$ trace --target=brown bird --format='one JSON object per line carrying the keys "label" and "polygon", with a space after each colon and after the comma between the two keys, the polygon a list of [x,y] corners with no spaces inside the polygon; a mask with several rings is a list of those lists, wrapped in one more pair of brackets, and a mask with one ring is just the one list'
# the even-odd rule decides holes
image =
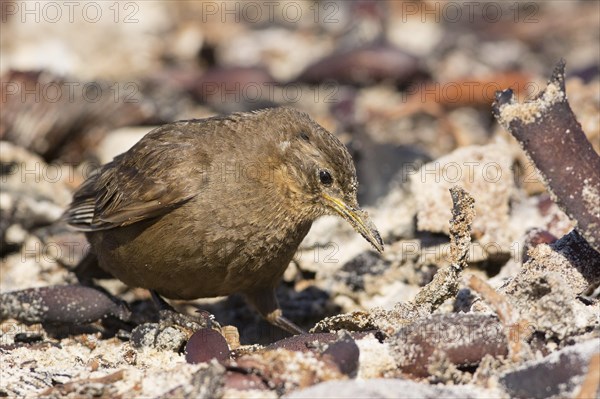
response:
{"label": "brown bird", "polygon": [[383,243],[369,216],[358,207],[356,193],[358,184],[352,158],[343,144],[304,113],[289,108],[275,108],[248,113],[171,123],[152,130],[129,150],[101,168],[86,180],[77,192],[65,216],[69,224],[86,233],[100,267],[128,285],[145,288],[170,299],[192,299],[241,293],[271,323],[294,334],[303,331],[283,316],[275,295],[275,287],[315,219],[325,214],[339,214],[378,251],[383,251]]}

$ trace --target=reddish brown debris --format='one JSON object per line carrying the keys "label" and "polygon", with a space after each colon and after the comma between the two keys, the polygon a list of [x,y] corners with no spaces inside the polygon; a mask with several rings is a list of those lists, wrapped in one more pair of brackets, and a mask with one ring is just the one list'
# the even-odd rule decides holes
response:
{"label": "reddish brown debris", "polygon": [[[303,334],[290,337],[276,342],[268,346],[265,350],[274,350],[280,348],[292,351],[305,352],[311,351],[317,354],[322,351],[323,358],[329,362],[334,364],[343,374],[350,375],[354,373],[358,367],[359,349],[354,339],[359,339],[367,335],[370,332],[350,332],[341,337],[335,333],[323,333]],[[326,345],[325,350],[320,349]]]}
{"label": "reddish brown debris", "polygon": [[2,111],[0,122],[0,139],[9,141],[40,154],[47,160],[58,158],[72,162],[79,162],[87,150],[94,147],[108,131],[117,127],[164,121],[160,116],[166,107],[162,107],[141,90],[146,88],[138,82],[82,81],[74,77],[60,76],[44,71],[9,71],[0,77],[2,81],[0,92]]}
{"label": "reddish brown debris", "polygon": [[492,112],[498,120],[517,140],[539,170],[546,186],[559,206],[578,224],[578,229],[593,248],[600,252],[600,158],[591,145],[570,107],[565,90],[565,61],[561,60],[556,67],[545,91],[533,102],[516,103],[513,93],[510,89],[497,93]]}
{"label": "reddish brown debris", "polygon": [[396,336],[389,339],[390,343],[394,349],[398,366],[405,372],[421,377],[426,377],[429,373],[428,368],[436,357],[445,356],[452,364],[460,366],[470,366],[477,365],[485,355],[504,356],[508,353],[507,340],[502,326],[494,316],[473,313],[459,314],[438,314],[421,319],[402,329]]}
{"label": "reddish brown debris", "polygon": [[367,47],[351,50],[347,52],[331,55],[306,68],[298,78],[298,81],[310,83],[320,83],[331,80],[346,84],[364,85],[376,81],[387,80],[402,83],[413,77],[419,71],[419,64],[417,58],[401,50],[388,45],[373,45]]}
{"label": "reddish brown debris", "polygon": [[325,356],[312,353],[300,353],[279,348],[277,349],[243,356],[235,360],[228,360],[222,363],[228,372],[225,383],[227,387],[253,386],[257,389],[267,388],[276,391],[281,394],[296,388],[304,388],[326,380],[346,378],[340,370],[337,364],[331,360],[330,356]]}
{"label": "reddish brown debris", "polygon": [[579,389],[576,399],[583,399],[597,397],[600,393],[600,353],[596,353],[590,360],[588,366],[588,370],[584,380]]}
{"label": "reddish brown debris", "polygon": [[495,91],[504,87],[514,87],[518,96],[522,96],[524,90],[531,82],[531,76],[525,73],[512,71],[494,73],[489,76],[466,78],[460,80],[445,82],[429,82],[417,88],[407,99],[406,103],[394,110],[389,116],[398,117],[413,113],[417,110],[428,112],[437,115],[441,113],[443,109],[450,109],[469,106],[474,107],[487,107],[494,99]]}
{"label": "reddish brown debris", "polygon": [[407,118],[418,113],[424,113],[435,117],[440,124],[441,133],[451,134],[458,147],[473,144],[470,140],[462,134],[448,115],[449,110],[464,107],[488,108],[494,97],[495,91],[505,87],[514,88],[518,97],[523,97],[526,88],[532,85],[531,76],[525,73],[513,71],[506,71],[487,76],[467,78],[454,81],[438,82],[428,82],[409,88],[406,100],[390,109],[384,111],[374,108],[369,110],[373,117],[379,117],[389,119]]}
{"label": "reddish brown debris", "polygon": [[515,310],[506,297],[495,290],[486,282],[475,275],[471,275],[469,281],[469,287],[479,294],[494,310],[498,316],[503,326],[509,331],[510,335],[508,342],[508,347],[511,358],[515,363],[520,360],[523,346],[522,342],[528,335],[530,327],[530,323],[519,318],[519,313]]}
{"label": "reddish brown debris", "polygon": [[[345,334],[341,336],[333,333],[319,333],[315,334],[304,334],[291,337],[275,342],[264,349],[255,353],[243,355],[234,360],[227,360],[221,363],[228,369],[225,378],[225,387],[242,390],[247,389],[272,389],[283,392],[290,387],[305,387],[323,380],[336,379],[354,375],[358,369],[360,350],[353,338],[365,337],[365,333]],[[299,370],[299,372],[289,372],[289,369]]]}
{"label": "reddish brown debris", "polygon": [[268,390],[269,388],[268,383],[261,377],[259,375],[248,373],[243,370],[228,370],[225,375],[225,386],[230,389],[243,390]]}
{"label": "reddish brown debris", "polygon": [[320,343],[328,343],[336,341],[338,338],[337,334],[333,333],[311,333],[309,334],[301,334],[292,336],[275,342],[267,347],[266,350],[281,348],[292,351],[306,352],[311,350],[313,346],[312,344],[316,341]]}
{"label": "reddish brown debris", "polygon": [[[223,67],[219,68],[213,68],[208,70],[194,82],[191,90],[193,95],[199,100],[211,104],[219,104],[223,105],[225,99],[232,98],[241,99],[249,87],[264,87],[277,84],[276,80],[271,76],[265,68],[253,67]],[[233,97],[234,92],[239,97]]]}
{"label": "reddish brown debris", "polygon": [[538,245],[543,243],[548,244],[555,242],[558,238],[548,231],[537,228],[533,228],[528,231],[525,238],[523,250],[522,255],[522,263],[526,263],[529,259],[528,251],[532,249]]}

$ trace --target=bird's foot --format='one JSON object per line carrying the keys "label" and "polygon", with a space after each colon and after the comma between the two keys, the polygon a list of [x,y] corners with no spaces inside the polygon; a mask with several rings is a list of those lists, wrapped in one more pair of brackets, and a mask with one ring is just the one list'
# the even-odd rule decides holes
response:
{"label": "bird's foot", "polygon": [[152,347],[165,350],[181,351],[193,333],[203,328],[221,328],[211,315],[203,315],[200,317],[183,314],[178,312],[156,293],[152,291],[152,297],[154,302],[158,309],[159,319],[157,323],[145,323],[140,325],[133,330],[131,336],[131,341],[134,346],[139,347]]}
{"label": "bird's foot", "polygon": [[214,316],[207,312],[197,311],[201,316],[191,316],[178,312],[155,291],[151,290],[152,299],[159,312],[159,323],[166,325],[178,325],[195,331],[201,328],[212,327],[221,328],[215,320]]}
{"label": "bird's foot", "polygon": [[220,328],[219,324],[214,319],[212,315],[193,316],[177,312],[177,311],[169,309],[159,310],[159,325],[166,327],[171,326],[179,326],[194,332],[202,328],[209,328],[213,327]]}
{"label": "bird's foot", "polygon": [[277,309],[266,316],[266,320],[270,323],[294,335],[300,334],[304,334],[307,332],[301,328],[291,321],[283,316],[281,309]]}
{"label": "bird's foot", "polygon": [[248,302],[256,308],[259,312],[269,323],[282,329],[294,335],[307,333],[304,330],[283,316],[281,308],[279,306],[276,298],[274,289],[265,288],[261,290],[250,292],[245,294]]}

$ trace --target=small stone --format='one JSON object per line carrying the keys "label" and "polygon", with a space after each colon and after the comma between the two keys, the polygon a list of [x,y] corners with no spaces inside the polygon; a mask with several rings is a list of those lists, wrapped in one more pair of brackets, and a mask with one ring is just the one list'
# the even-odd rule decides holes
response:
{"label": "small stone", "polygon": [[158,349],[163,350],[169,350],[178,352],[182,349],[187,339],[187,335],[181,330],[173,326],[169,326],[160,331],[157,335],[154,346]]}
{"label": "small stone", "polygon": [[324,356],[329,356],[338,367],[343,374],[352,375],[358,370],[360,350],[355,341],[351,337],[347,335],[339,341],[329,345],[329,346],[323,353]]}
{"label": "small stone", "polygon": [[24,343],[28,344],[38,342],[43,340],[43,336],[41,334],[33,332],[26,332],[22,333],[17,333],[14,337],[14,342],[17,343]]}
{"label": "small stone", "polygon": [[190,339],[185,347],[185,353],[186,361],[193,364],[207,362],[213,359],[224,360],[230,357],[230,351],[227,342],[223,336],[218,332],[210,328],[204,328],[195,332]]}
{"label": "small stone", "polygon": [[157,337],[159,329],[157,323],[145,323],[134,328],[131,334],[131,342],[134,347],[137,348],[153,347]]}

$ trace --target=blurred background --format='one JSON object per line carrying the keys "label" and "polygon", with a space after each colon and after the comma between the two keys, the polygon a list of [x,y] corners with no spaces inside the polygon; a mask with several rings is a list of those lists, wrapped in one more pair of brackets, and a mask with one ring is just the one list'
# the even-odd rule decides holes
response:
{"label": "blurred background", "polygon": [[[408,173],[461,147],[492,143],[499,138],[506,139],[515,177],[518,193],[506,194],[504,223],[523,222],[531,214],[515,212],[514,199],[545,194],[545,189],[512,139],[497,125],[490,111],[495,91],[511,87],[522,100],[534,97],[541,91],[558,59],[567,60],[567,89],[570,104],[597,151],[600,147],[600,1],[497,2],[280,0],[276,1],[144,1],[83,1],[77,2],[1,1],[0,70],[1,77],[0,154],[2,181],[1,222],[2,290],[63,283],[73,277],[67,272],[79,261],[86,238],[53,225],[70,199],[72,191],[98,166],[125,151],[154,126],[173,121],[276,106],[290,106],[306,111],[347,145],[355,158],[360,184],[359,201],[372,209],[387,244],[415,238],[415,207],[410,208],[406,189]],[[378,305],[389,305],[406,298],[430,280],[440,263],[421,259],[409,268],[393,246],[384,262],[355,240],[352,232],[332,223],[315,226],[304,248],[324,250],[298,259],[285,278],[288,289],[283,295],[284,314],[306,326],[326,315]],[[513,254],[508,248],[499,258],[482,257],[479,261],[488,275],[495,275]],[[448,216],[442,216],[442,227],[426,238],[429,246],[446,241]],[[243,312],[230,317],[221,313],[218,319],[240,325],[256,316]],[[384,289],[362,275],[369,272],[383,281],[384,271],[389,278]],[[524,232],[525,226],[507,235],[505,248]],[[547,198],[534,203],[528,210],[549,207]],[[134,290],[128,298],[147,298],[147,294]],[[38,244],[50,254],[35,257]],[[337,263],[322,266],[333,253]],[[31,253],[35,262],[23,262]],[[240,298],[229,300],[242,307]]]}
{"label": "blurred background", "polygon": [[[582,84],[598,81],[600,57],[600,18],[598,1],[504,2],[378,1],[292,1],[221,1],[43,2],[2,2],[0,69],[2,76],[2,113],[0,137],[39,154],[47,161],[60,161],[78,164],[84,161],[105,162],[128,147],[154,125],[176,120],[283,105],[304,109],[348,144],[357,158],[362,202],[372,204],[385,193],[389,182],[405,163],[432,160],[460,145],[488,142],[494,133],[490,107],[495,90],[511,87],[523,97],[533,96],[543,87],[551,69],[561,56],[567,60],[568,77],[577,77]],[[594,125],[583,129],[597,138],[597,114]]]}

